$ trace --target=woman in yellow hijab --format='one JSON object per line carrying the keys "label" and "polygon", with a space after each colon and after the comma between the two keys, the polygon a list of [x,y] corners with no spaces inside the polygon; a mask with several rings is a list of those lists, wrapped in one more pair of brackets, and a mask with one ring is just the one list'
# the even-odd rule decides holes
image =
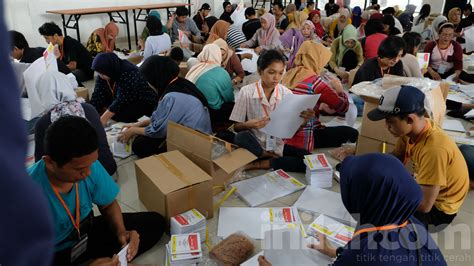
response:
{"label": "woman in yellow hijab", "polygon": [[294,18],[292,22],[288,25],[287,30],[290,29],[294,28],[295,29],[300,29],[303,27],[304,23],[308,18],[309,15],[307,13],[298,11],[295,11],[294,14]]}
{"label": "woman in yellow hijab", "polygon": [[285,141],[285,143],[312,152],[314,148],[333,147],[338,147],[343,143],[348,141],[355,142],[358,136],[358,131],[350,127],[334,127],[326,128],[319,120],[319,110],[321,106],[333,110],[338,114],[344,114],[349,108],[348,96],[343,89],[341,82],[336,78],[329,78],[320,75],[331,58],[331,51],[322,44],[309,40],[302,43],[294,62],[294,67],[286,73],[282,80],[282,84],[292,90],[294,94],[320,94],[320,98],[314,108],[316,114],[316,118],[310,121],[296,133],[292,139]]}

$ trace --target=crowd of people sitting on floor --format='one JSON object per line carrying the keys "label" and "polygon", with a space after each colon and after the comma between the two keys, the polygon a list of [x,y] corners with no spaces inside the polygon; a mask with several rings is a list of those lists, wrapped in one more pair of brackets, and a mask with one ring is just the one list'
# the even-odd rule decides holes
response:
{"label": "crowd of people sitting on floor", "polygon": [[[205,2],[193,16],[186,7],[178,7],[166,22],[157,11],[150,12],[138,44],[143,56],[140,66],[119,57],[116,50],[119,27],[113,22],[93,31],[85,46],[62,32],[61,28],[53,22],[44,23],[38,30],[47,43],[55,45],[59,72],[47,72],[40,77],[36,86],[38,96],[45,111],[35,123],[35,163],[28,172],[43,189],[53,210],[55,229],[55,264],[62,265],[103,257],[112,257],[122,244],[130,243],[128,260],[142,253],[158,242],[165,229],[164,218],[153,212],[122,215],[116,200],[118,188],[111,178],[118,168],[108,145],[105,130],[113,121],[125,123],[118,141],[130,142],[133,151],[139,158],[166,152],[167,123],[172,121],[207,134],[213,134],[246,149],[259,158],[246,169],[281,169],[292,172],[306,172],[303,158],[317,148],[338,147],[347,142],[356,143],[359,132],[350,126],[326,127],[320,120],[321,115],[343,116],[353,102],[362,116],[364,100],[348,91],[351,86],[366,81],[374,81],[387,75],[443,80],[451,76],[454,82],[465,84],[474,83],[474,75],[462,70],[466,39],[463,32],[474,23],[471,5],[454,7],[446,12],[447,16],[431,13],[431,5],[425,4],[420,9],[410,4],[403,11],[397,6],[383,9],[376,3],[366,8],[345,6],[343,1],[330,1],[322,11],[310,0],[285,5],[278,1],[272,3],[270,10],[247,7],[244,12],[245,20],[239,23],[233,13],[237,6],[225,0],[222,5],[224,11],[219,17],[211,15],[211,6]],[[394,242],[413,238],[411,227],[423,232],[441,230],[453,221],[469,191],[469,177],[474,178],[474,147],[465,145],[458,147],[438,125],[425,117],[424,94],[411,86],[403,86],[385,92],[379,106],[367,115],[373,121],[385,119],[389,132],[399,139],[392,157],[385,155],[349,157],[341,165],[341,192],[345,207],[351,212],[360,213],[358,230],[369,224],[373,226],[398,225],[392,236]],[[271,114],[289,94],[317,94],[321,96],[314,107],[300,113],[303,123],[292,138],[282,139],[269,135],[262,129],[269,123]],[[30,47],[22,32],[11,31],[11,57],[22,63],[31,63],[43,56],[44,48]],[[366,250],[353,248],[349,244],[342,249],[334,250],[324,244],[315,248],[336,259],[334,265],[360,265],[354,259]],[[427,233],[420,249],[425,265],[447,265],[443,260],[430,260],[440,252]],[[77,97],[70,81],[71,74],[81,84],[95,78],[95,85],[89,102]],[[396,251],[382,248],[366,251],[372,254],[412,254],[410,247],[401,247]],[[373,232],[365,231],[351,240],[361,246],[369,245]],[[409,158],[416,166],[416,181],[403,169]],[[88,230],[89,243],[82,254],[75,253],[84,237],[82,230]],[[417,52],[430,53],[428,68],[420,67]],[[472,107],[448,100],[448,108],[462,109]],[[102,216],[93,217],[92,203],[98,205]],[[243,61],[256,63],[256,71],[250,72]],[[272,265],[262,256],[259,260],[261,265]],[[384,204],[385,196],[391,199],[391,205]],[[367,192],[376,197],[367,201]],[[75,189],[74,197],[67,193]],[[414,260],[406,265],[416,265]]]}

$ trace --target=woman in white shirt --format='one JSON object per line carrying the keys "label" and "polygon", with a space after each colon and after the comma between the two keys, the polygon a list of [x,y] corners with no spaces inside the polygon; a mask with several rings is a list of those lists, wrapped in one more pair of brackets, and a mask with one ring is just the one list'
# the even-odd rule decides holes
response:
{"label": "woman in white shirt", "polygon": [[161,53],[165,52],[171,48],[171,38],[167,33],[163,33],[162,28],[162,24],[160,20],[154,16],[148,16],[146,23],[146,27],[148,28],[150,35],[146,40],[145,44],[144,55],[144,60],[153,55],[158,55]]}
{"label": "woman in white shirt", "polygon": [[[264,133],[262,129],[267,125],[270,120],[270,114],[281,102],[287,95],[292,93],[289,89],[280,84],[281,79],[285,70],[285,58],[281,53],[275,50],[268,50],[259,56],[257,64],[259,74],[261,78],[258,82],[242,87],[238,96],[237,96],[233,110],[229,120],[235,121],[234,129],[237,133],[234,140],[235,144],[248,150],[261,159],[249,165],[248,169],[281,169],[292,172],[305,172],[305,166],[303,162],[304,155],[309,154],[306,150],[287,145],[285,145],[283,139],[277,138]],[[304,125],[311,119],[315,119],[315,113],[313,109],[308,109],[299,115],[305,121],[301,124]]]}

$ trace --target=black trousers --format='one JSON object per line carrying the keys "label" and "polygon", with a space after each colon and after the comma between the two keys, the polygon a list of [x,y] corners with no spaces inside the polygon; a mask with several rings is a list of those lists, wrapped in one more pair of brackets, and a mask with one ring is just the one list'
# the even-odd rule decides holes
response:
{"label": "black trousers", "polygon": [[453,220],[456,216],[456,214],[450,215],[443,212],[439,210],[434,206],[433,206],[430,212],[426,213],[417,212],[413,215],[423,223],[430,233],[440,232],[441,231],[445,229]]}
{"label": "black trousers", "polygon": [[91,80],[94,78],[94,72],[92,71],[87,72],[83,70],[79,69],[75,69],[77,70],[72,71],[73,75],[75,76],[78,83],[81,83],[86,81]]}
{"label": "black trousers", "polygon": [[233,101],[232,103],[228,102],[230,103],[224,103],[219,110],[215,110],[211,108],[209,108],[210,117],[212,125],[216,124],[221,123],[227,123],[229,122],[229,118],[232,112],[234,105]]}
{"label": "black trousers", "polygon": [[132,145],[132,150],[138,157],[143,158],[148,157],[155,154],[159,154],[165,152],[166,152],[166,145],[165,143],[166,139],[164,138],[153,138],[146,136],[137,136],[133,142]]}
{"label": "black trousers", "polygon": [[115,114],[112,118],[114,121],[128,123],[137,122],[138,119],[145,115],[150,117],[154,110],[156,106],[152,106],[152,105],[139,102],[135,102],[130,104],[126,106],[119,112]]}
{"label": "black trousers", "polygon": [[[464,81],[468,83],[474,83],[474,75],[468,73],[464,71],[461,71],[460,77],[459,75],[460,80]],[[454,74],[454,69],[451,69],[451,70],[443,74],[439,74],[441,78],[445,79],[453,74]],[[425,75],[425,77],[432,78],[430,74],[427,72]]]}
{"label": "black trousers", "polygon": [[356,143],[359,133],[356,129],[346,126],[339,126],[337,127],[327,127],[320,129],[314,130],[314,140],[315,138],[314,147],[317,148],[340,147],[343,143],[349,142]]}
{"label": "black trousers", "polygon": [[[89,260],[104,257],[111,257],[116,254],[121,250],[121,245],[118,241],[117,237],[110,227],[109,224],[103,216],[98,216],[93,218],[93,223],[92,228],[88,234],[88,242],[86,252],[77,259],[75,263],[70,263],[71,248],[66,249],[55,253],[54,261],[53,265],[63,266],[66,265],[76,265],[80,263],[83,263]],[[140,213],[124,213],[123,217],[125,228],[129,231],[133,230],[137,231],[140,237],[140,241],[137,256],[138,256],[151,248],[160,240],[165,230],[165,220],[160,214],[153,212],[142,212]]]}

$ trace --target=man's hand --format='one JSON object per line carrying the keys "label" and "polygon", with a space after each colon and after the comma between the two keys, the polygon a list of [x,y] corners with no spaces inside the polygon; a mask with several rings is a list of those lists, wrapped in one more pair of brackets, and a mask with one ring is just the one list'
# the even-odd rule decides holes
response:
{"label": "man's hand", "polygon": [[331,84],[330,84],[332,89],[333,89],[339,94],[344,92],[343,86],[341,82],[338,78],[331,78]]}
{"label": "man's hand", "polygon": [[438,74],[440,73],[438,73],[432,69],[428,69],[430,70],[428,71],[431,76],[433,79],[438,81],[442,79],[440,75]]}
{"label": "man's hand", "polygon": [[336,249],[335,249],[331,246],[327,240],[325,235],[318,233],[316,233],[316,235],[319,241],[315,244],[309,244],[308,247],[309,248],[316,250],[329,257],[334,258],[336,257]]}
{"label": "man's hand", "polygon": [[137,127],[129,127],[129,128],[122,130],[118,137],[118,140],[123,143],[127,143],[132,137],[136,135],[135,132],[135,128]]}
{"label": "man's hand", "polygon": [[118,239],[120,244],[124,246],[128,244],[129,244],[127,255],[127,260],[130,262],[136,255],[138,251],[139,241],[139,234],[134,230],[130,231],[125,231],[118,234]]}
{"label": "man's hand", "polygon": [[262,48],[258,47],[257,46],[254,50],[256,54],[260,54],[262,50]]}
{"label": "man's hand", "polygon": [[259,256],[258,259],[259,266],[271,266],[272,264],[263,256]]}

